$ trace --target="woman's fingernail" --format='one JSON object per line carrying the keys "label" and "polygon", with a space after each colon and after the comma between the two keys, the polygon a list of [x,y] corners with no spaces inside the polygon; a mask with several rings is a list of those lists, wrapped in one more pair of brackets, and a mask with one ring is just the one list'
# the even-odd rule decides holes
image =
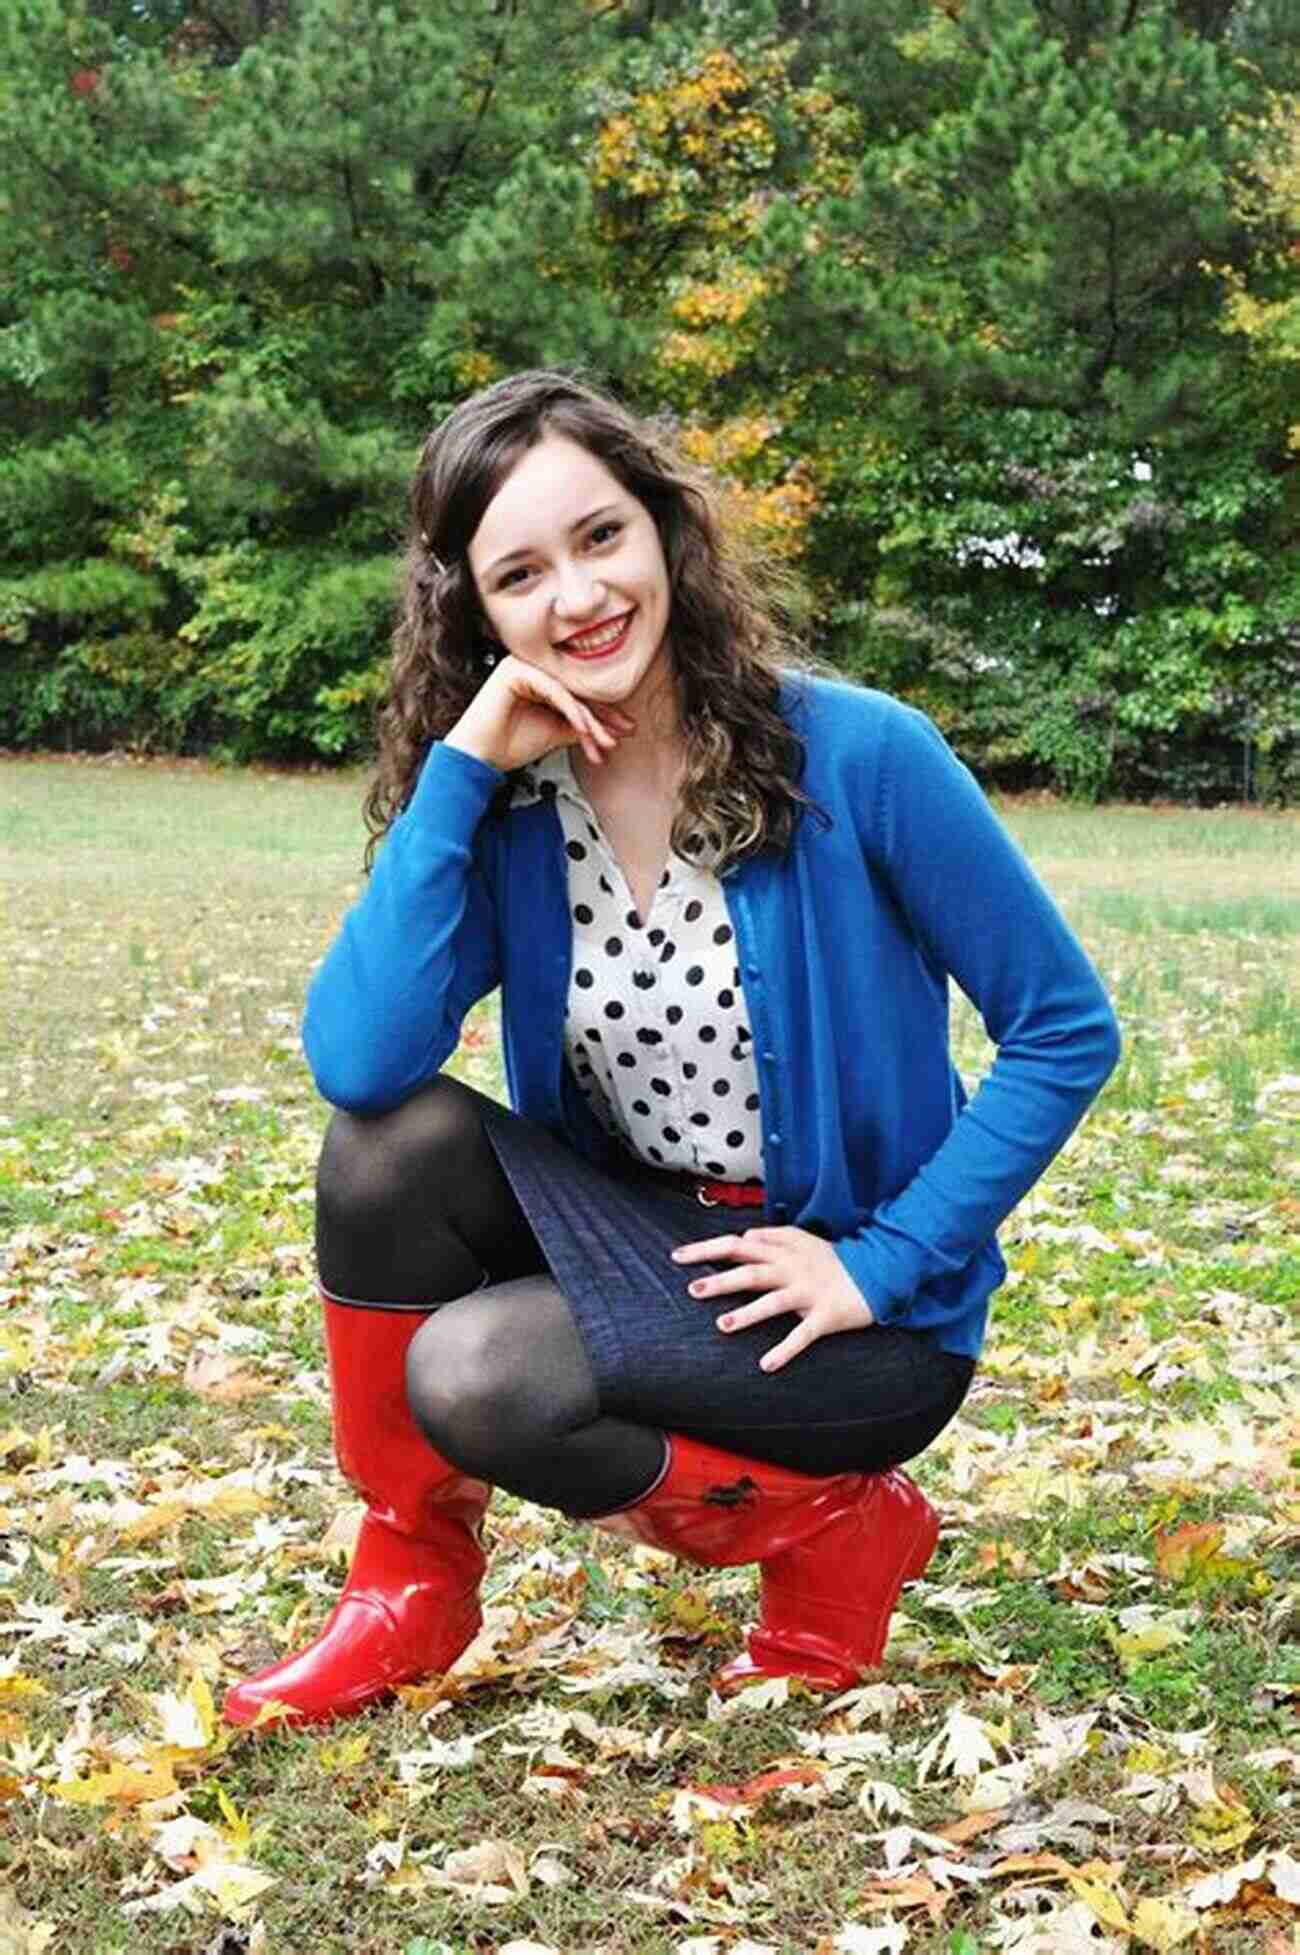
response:
{"label": "woman's fingernail", "polygon": [[734,1319],[730,1316],[723,1316],[718,1321],[719,1327],[724,1330],[731,1330]]}

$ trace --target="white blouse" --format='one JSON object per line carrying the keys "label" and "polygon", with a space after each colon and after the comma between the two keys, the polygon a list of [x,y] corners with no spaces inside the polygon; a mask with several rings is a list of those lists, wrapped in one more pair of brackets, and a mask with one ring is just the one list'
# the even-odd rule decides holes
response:
{"label": "white blouse", "polygon": [[729,1181],[760,1180],[763,1173],[758,1079],[731,927],[719,879],[671,850],[648,917],[638,916],[628,884],[570,765],[568,748],[558,748],[516,775],[515,803],[554,798],[568,854],[568,895],[573,924],[573,959],[565,1027],[565,1053],[578,1085],[602,1126],[650,1166]]}

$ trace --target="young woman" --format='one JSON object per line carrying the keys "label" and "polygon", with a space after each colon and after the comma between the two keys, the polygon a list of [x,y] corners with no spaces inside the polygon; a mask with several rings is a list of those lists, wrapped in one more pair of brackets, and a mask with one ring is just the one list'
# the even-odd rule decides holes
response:
{"label": "young woman", "polygon": [[[760,1563],[761,1619],[717,1686],[788,1673],[842,1689],[880,1659],[897,1594],[931,1559],[939,1518],[899,1465],[931,1443],[963,1401],[1003,1266],[994,1231],[1065,1141],[1116,1061],[1116,1021],[1086,956],[966,771],[923,715],[885,696],[803,670],[722,532],[710,489],[652,427],[572,375],[528,371],[490,387],[456,409],[428,440],[415,481],[407,592],[367,815],[383,850],[310,989],[303,1040],[319,1089],[336,1107],[319,1164],[317,1244],[339,1461],[368,1504],[345,1593],[315,1643],[229,1693],[230,1721],[339,1717],[455,1660],[480,1625],[481,1522],[493,1485],[707,1565]],[[499,986],[511,1112],[442,1073],[473,1004]],[[998,1057],[969,1105],[948,1053],[949,976],[980,1009]]]}

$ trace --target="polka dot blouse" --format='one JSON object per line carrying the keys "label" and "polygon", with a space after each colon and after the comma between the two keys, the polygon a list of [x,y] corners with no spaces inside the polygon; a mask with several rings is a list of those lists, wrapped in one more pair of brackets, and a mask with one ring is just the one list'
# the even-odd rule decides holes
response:
{"label": "polka dot blouse", "polygon": [[600,1123],[648,1165],[717,1179],[760,1180],[763,1173],[758,1083],[732,931],[720,881],[671,851],[648,917],[638,916],[628,885],[590,804],[572,773],[567,749],[561,747],[516,775],[515,806],[537,798],[554,800],[568,856],[568,897],[573,929],[573,960],[565,1026],[565,1052],[574,1077]]}

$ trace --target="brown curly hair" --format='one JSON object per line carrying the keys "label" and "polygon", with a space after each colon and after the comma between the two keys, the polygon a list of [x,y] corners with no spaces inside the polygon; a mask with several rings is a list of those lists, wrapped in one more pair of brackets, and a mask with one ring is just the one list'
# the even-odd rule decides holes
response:
{"label": "brown curly hair", "polygon": [[681,457],[663,425],[639,417],[572,371],[538,369],[519,372],[484,389],[456,407],[426,440],[413,484],[403,590],[388,684],[376,714],[377,771],[365,802],[368,871],[380,838],[410,800],[429,745],[446,734],[466,711],[491,667],[493,644],[466,553],[487,507],[522,455],[548,433],[569,437],[595,455],[651,514],[659,533],[671,583],[671,638],[686,763],[670,842],[700,865],[718,869],[762,847],[788,848],[801,809],[812,805],[797,783],[803,767],[803,745],[777,709],[782,668],[814,669],[789,619],[798,600],[793,580],[725,527],[719,491],[709,477]]}

